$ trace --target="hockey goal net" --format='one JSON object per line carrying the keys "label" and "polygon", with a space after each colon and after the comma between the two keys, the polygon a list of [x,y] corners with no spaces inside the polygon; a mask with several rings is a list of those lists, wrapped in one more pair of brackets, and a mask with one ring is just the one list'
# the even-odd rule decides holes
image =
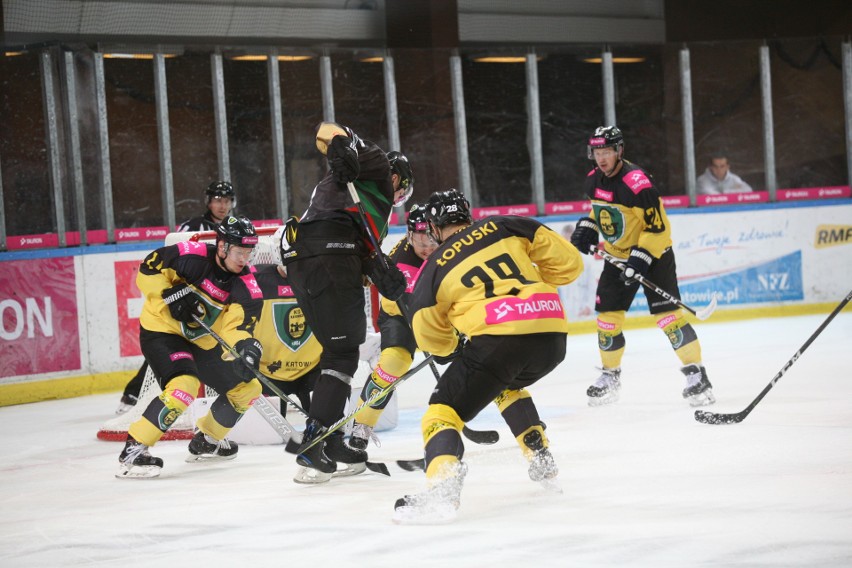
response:
{"label": "hockey goal net", "polygon": [[[136,405],[126,412],[106,421],[98,431],[96,438],[107,441],[125,441],[129,426],[140,418],[151,400],[163,392],[156,376],[149,366]],[[257,227],[259,239],[251,260],[254,265],[279,263],[280,255],[277,251],[278,246],[276,233],[280,227],[275,226]],[[194,429],[192,408],[188,408],[175,422],[163,436],[161,440],[187,440],[192,438]],[[187,240],[215,243],[216,233],[212,231],[198,232],[170,233],[165,240],[166,246]],[[379,299],[375,286],[365,288],[365,310],[371,327],[376,331],[379,306]],[[215,392],[202,386],[198,396],[216,396]]]}

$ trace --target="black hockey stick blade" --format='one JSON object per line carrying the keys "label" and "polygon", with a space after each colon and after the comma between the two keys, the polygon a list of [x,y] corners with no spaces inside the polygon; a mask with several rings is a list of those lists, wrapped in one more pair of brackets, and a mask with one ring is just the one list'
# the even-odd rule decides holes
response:
{"label": "black hockey stick blade", "polygon": [[466,438],[475,443],[482,445],[491,445],[497,443],[500,438],[499,433],[495,430],[475,430],[464,426],[462,432]]}
{"label": "black hockey stick blade", "polygon": [[391,476],[391,475],[386,464],[379,462],[373,462],[367,461],[366,464],[367,469],[374,472],[379,473],[386,476]]}
{"label": "black hockey stick blade", "polygon": [[416,471],[425,471],[425,459],[421,458],[420,459],[404,460],[397,460],[396,463],[403,470],[411,472]]}
{"label": "black hockey stick blade", "polygon": [[700,410],[695,410],[695,420],[701,423],[714,425],[733,424],[742,422],[798,359],[811,344],[852,299],[852,290],[846,296],[835,308],[817,329],[786,363],[750,404],[739,413],[727,414],[716,413]]}

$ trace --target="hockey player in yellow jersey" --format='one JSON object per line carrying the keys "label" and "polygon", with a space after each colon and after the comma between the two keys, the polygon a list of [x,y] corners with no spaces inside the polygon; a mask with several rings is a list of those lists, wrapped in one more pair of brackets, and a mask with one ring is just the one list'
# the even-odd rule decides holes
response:
{"label": "hockey player in yellow jersey", "polygon": [[[621,132],[616,126],[598,127],[588,141],[587,154],[597,165],[587,176],[584,190],[592,205],[590,216],[580,219],[570,240],[582,253],[591,254],[590,247],[602,240],[604,249],[613,256],[625,260],[622,268],[606,262],[597,287],[596,303],[599,350],[602,362],[602,374],[587,390],[590,407],[618,401],[621,384],[621,364],[626,342],[622,331],[625,316],[640,286],[634,275],[645,276],[673,296],[679,298],[675,259],[672,248],[671,227],[652,176],[642,168],[624,159],[624,140]],[[701,357],[701,348],[695,331],[678,306],[649,289],[644,289],[650,313],[655,316],[657,325],[668,337],[675,352],[683,365],[681,369],[687,380],[681,395],[693,406],[711,405],[715,400]]]}
{"label": "hockey player in yellow jersey", "polygon": [[409,304],[413,331],[419,348],[451,361],[433,392],[422,421],[428,490],[396,500],[394,518],[397,523],[452,520],[459,503],[461,488],[467,468],[462,461],[464,447],[461,436],[463,426],[494,400],[529,462],[529,478],[555,488],[558,469],[548,448],[549,441],[527,388],[549,373],[565,358],[567,321],[556,287],[574,281],[583,271],[582,257],[564,238],[534,219],[511,216],[494,216],[472,223],[467,200],[455,190],[432,194],[427,205],[427,216],[433,238],[439,245],[422,267]]}
{"label": "hockey player in yellow jersey", "polygon": [[[263,349],[259,370],[267,377],[275,381],[275,385],[287,395],[295,395],[303,409],[310,410],[310,395],[319,372],[319,363],[322,352],[322,347],[307,324],[287,278],[285,269],[279,265],[256,265],[255,277],[263,296],[263,309],[253,335],[261,342]],[[264,385],[264,395],[274,396],[273,392]]]}
{"label": "hockey player in yellow jersey", "polygon": [[[247,262],[258,238],[250,221],[243,217],[229,216],[217,229],[216,245],[185,241],[158,249],[149,254],[140,265],[137,283],[145,298],[140,319],[140,345],[147,362],[164,383],[162,394],[151,401],[140,419],[130,425],[126,444],[119,457],[119,478],[157,477],[163,465],[163,459],[151,456],[148,450],[192,403],[200,388],[200,376],[220,393],[207,414],[198,420],[196,434],[190,442],[188,461],[231,459],[236,456],[238,447],[224,437],[250,407],[261,391],[261,385],[252,372],[260,362],[262,347],[251,335],[262,307],[260,292]],[[243,361],[226,361],[230,356],[205,329],[197,324],[195,317],[200,319],[237,351]]]}
{"label": "hockey player in yellow jersey", "polygon": [[[378,362],[365,383],[360,396],[359,405],[363,403],[375,390],[383,390],[408,371],[412,363],[417,346],[408,321],[403,317],[396,303],[382,297],[378,320],[381,337],[381,354]],[[425,205],[414,204],[408,214],[406,235],[395,245],[388,256],[404,274],[408,283],[406,290],[409,294],[413,290],[420,267],[437,246],[428,231]],[[370,406],[366,407],[356,415],[349,443],[352,447],[365,450],[372,435],[373,429],[393,395],[392,392]]]}

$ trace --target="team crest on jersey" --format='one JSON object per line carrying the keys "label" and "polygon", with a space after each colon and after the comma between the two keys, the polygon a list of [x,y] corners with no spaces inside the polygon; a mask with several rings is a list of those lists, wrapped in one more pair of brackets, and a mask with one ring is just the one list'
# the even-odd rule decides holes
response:
{"label": "team crest on jersey", "polygon": [[294,299],[290,301],[282,301],[274,303],[272,312],[274,325],[277,336],[281,342],[294,352],[300,349],[309,340],[312,335],[312,331],[306,322],[303,312]]}
{"label": "team crest on jersey", "polygon": [[[199,318],[209,327],[211,328],[223,310],[209,303],[205,298],[201,297],[198,309],[203,313]],[[209,334],[205,329],[194,321],[190,322],[181,322],[181,328],[183,334],[190,342]]]}
{"label": "team crest on jersey", "polygon": [[623,214],[618,208],[604,205],[593,204],[593,210],[602,236],[608,243],[615,243],[623,236],[625,228],[625,220]]}

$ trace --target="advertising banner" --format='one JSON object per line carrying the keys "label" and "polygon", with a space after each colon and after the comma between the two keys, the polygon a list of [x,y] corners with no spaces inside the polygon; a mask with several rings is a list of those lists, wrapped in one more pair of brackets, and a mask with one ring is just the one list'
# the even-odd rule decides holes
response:
{"label": "advertising banner", "polygon": [[80,335],[79,330],[75,273],[73,257],[61,257],[4,262],[0,271],[0,315],[2,319],[0,326],[0,377],[7,377],[81,369]]}

